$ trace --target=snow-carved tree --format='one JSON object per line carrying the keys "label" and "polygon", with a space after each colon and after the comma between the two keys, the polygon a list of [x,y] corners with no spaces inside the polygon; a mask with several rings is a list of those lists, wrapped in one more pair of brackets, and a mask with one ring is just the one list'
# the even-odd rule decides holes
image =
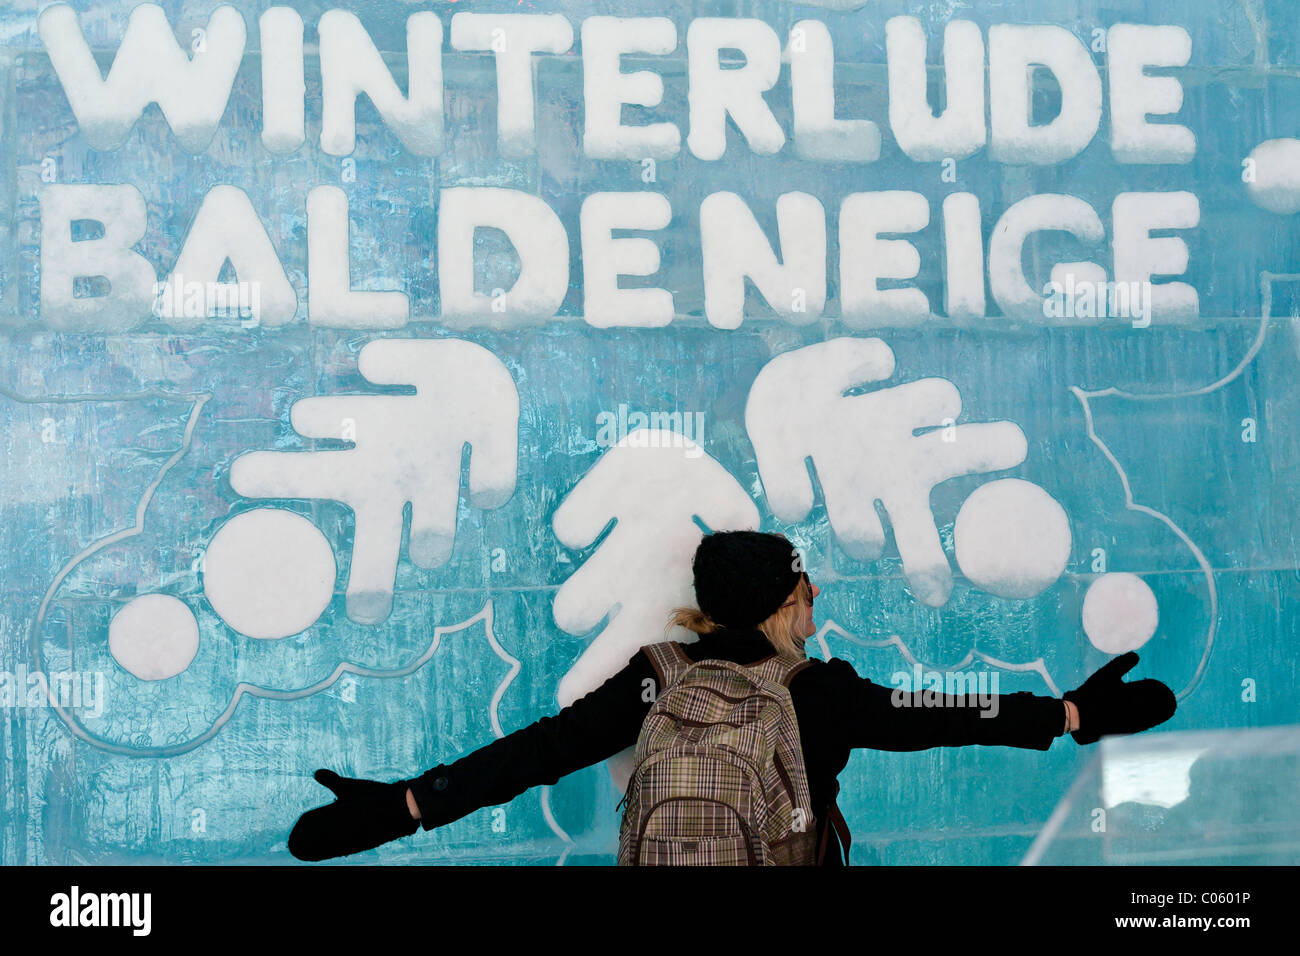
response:
{"label": "snow-carved tree", "polygon": [[[609,616],[605,626],[560,681],[557,697],[561,706],[567,706],[621,670],[641,646],[667,639],[695,640],[689,632],[665,635],[665,626],[672,607],[694,605],[692,560],[703,533],[695,517],[713,530],[755,530],[759,523],[759,512],[747,492],[719,463],[688,438],[666,429],[637,429],[602,456],[559,505],[552,520],[556,536],[567,547],[577,550],[591,545],[613,520],[614,526],[596,550],[558,590],[552,607],[557,625],[570,634],[586,634]],[[630,774],[632,747],[608,761],[615,786],[624,791]]]}

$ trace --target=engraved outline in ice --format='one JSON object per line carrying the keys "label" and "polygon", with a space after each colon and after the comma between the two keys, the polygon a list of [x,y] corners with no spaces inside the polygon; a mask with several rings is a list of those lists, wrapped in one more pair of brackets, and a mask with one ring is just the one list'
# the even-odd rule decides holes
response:
{"label": "engraved outline in ice", "polygon": [[1160,393],[1134,393],[1112,386],[1104,389],[1089,391],[1070,385],[1070,390],[1082,406],[1086,418],[1088,438],[1101,450],[1116,472],[1124,488],[1126,509],[1140,512],[1161,520],[1181,539],[1192,552],[1206,580],[1210,602],[1209,622],[1202,656],[1192,677],[1184,688],[1176,692],[1176,699],[1181,701],[1191,694],[1202,680],[1214,642],[1218,620],[1217,590],[1214,579],[1213,569],[1203,553],[1183,530],[1166,515],[1151,508],[1134,502],[1128,478],[1124,468],[1094,430],[1089,399],[1109,396],[1136,401],[1145,401],[1188,397],[1205,394],[1222,388],[1240,375],[1262,348],[1271,316],[1274,281],[1300,281],[1300,273],[1275,273],[1263,270],[1259,274],[1261,293],[1261,319],[1255,340],[1235,368],[1223,377],[1200,388]]}

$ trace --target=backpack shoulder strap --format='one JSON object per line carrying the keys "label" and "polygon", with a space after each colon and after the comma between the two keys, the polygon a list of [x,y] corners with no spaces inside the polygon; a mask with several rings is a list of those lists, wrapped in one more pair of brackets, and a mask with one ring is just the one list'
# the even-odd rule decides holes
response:
{"label": "backpack shoulder strap", "polygon": [[[680,642],[665,641],[642,646],[652,664],[659,680],[660,690],[675,683],[691,667],[698,663],[687,656]],[[748,665],[740,665],[756,672],[761,677],[788,688],[794,676],[815,663],[813,659],[794,661],[774,653]]]}
{"label": "backpack shoulder strap", "polygon": [[811,658],[797,661],[782,657],[774,653],[748,666],[759,673],[763,677],[787,688],[795,675],[815,664]]}
{"label": "backpack shoulder strap", "polygon": [[659,683],[659,692],[674,684],[694,663],[685,654],[679,642],[665,641],[646,645],[641,648],[646,654],[655,670]]}
{"label": "backpack shoulder strap", "polygon": [[838,807],[837,799],[840,787],[837,779],[828,812],[827,819],[823,825],[823,832],[817,857],[817,866],[823,865],[828,848],[828,839],[833,827],[837,836],[843,865],[848,868],[850,857],[851,834],[843,817]]}

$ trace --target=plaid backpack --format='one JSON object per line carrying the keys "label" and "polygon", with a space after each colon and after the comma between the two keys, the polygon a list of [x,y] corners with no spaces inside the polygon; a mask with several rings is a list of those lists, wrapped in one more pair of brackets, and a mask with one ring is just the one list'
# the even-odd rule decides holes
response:
{"label": "plaid backpack", "polygon": [[820,859],[797,721],[788,688],[791,678],[814,662],[787,660],[775,654],[748,666],[722,660],[691,661],[676,641],[644,646],[660,678],[660,692],[645,718],[635,751],[635,764],[627,788],[618,852],[618,865],[816,865]]}

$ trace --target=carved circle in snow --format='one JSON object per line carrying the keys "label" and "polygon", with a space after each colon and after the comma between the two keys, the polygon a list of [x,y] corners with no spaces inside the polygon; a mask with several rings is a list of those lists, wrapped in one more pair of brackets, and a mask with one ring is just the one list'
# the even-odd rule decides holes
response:
{"label": "carved circle in snow", "polygon": [[1011,478],[992,481],[972,491],[959,509],[954,526],[954,547],[958,563],[964,575],[977,587],[1000,597],[1022,599],[1036,596],[1059,578],[1068,560],[1071,548],[1071,534],[1067,516],[1062,506],[1043,489],[1032,482]]}
{"label": "carved circle in snow", "polygon": [[1279,214],[1288,215],[1300,212],[1300,139],[1280,138],[1265,141],[1256,146],[1247,159],[1253,173],[1247,180],[1247,192],[1252,202],[1260,208]]}
{"label": "carved circle in snow", "polygon": [[197,653],[199,638],[197,622],[191,610],[183,601],[167,594],[146,594],[128,601],[112,618],[109,628],[109,650],[119,665],[141,680],[152,681],[173,677],[187,669]]}
{"label": "carved circle in snow", "polygon": [[252,638],[277,639],[298,633],[313,625],[332,599],[336,575],[334,551],[321,531],[303,516],[279,508],[258,508],[235,515],[216,532],[204,555],[204,592],[215,612],[233,629]]}
{"label": "carved circle in snow", "polygon": [[1090,642],[1099,650],[1112,655],[1116,655],[1140,648],[1154,635],[1158,622],[1158,606],[1154,594],[1148,585],[1135,573],[1121,572],[1103,574],[1088,587],[1082,607],[1082,626]]}

